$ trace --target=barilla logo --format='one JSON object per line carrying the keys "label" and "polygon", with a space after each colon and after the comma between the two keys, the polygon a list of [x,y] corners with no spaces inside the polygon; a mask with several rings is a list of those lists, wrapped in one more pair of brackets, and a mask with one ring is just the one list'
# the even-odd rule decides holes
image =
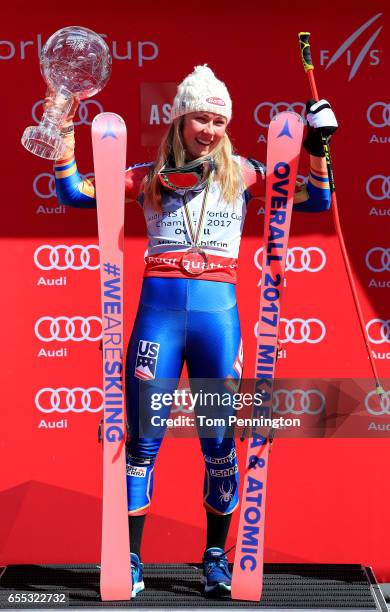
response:
{"label": "barilla logo", "polygon": [[206,102],[220,106],[225,106],[225,102],[221,98],[215,97],[210,97],[206,99]]}
{"label": "barilla logo", "polygon": [[155,378],[157,362],[160,344],[142,340],[139,341],[139,342],[134,375],[142,380],[150,380]]}

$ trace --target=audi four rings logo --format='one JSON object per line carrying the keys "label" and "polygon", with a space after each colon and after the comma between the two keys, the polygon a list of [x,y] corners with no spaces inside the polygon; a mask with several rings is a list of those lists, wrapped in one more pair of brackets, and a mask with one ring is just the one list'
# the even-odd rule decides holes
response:
{"label": "audi four rings logo", "polygon": [[367,411],[371,414],[375,416],[384,415],[386,414],[390,415],[390,392],[388,391],[386,392],[379,398],[378,394],[373,390],[366,395],[365,400],[365,407]]}
{"label": "audi four rings logo", "polygon": [[374,272],[379,272],[390,271],[390,249],[381,247],[374,247],[366,253],[365,261],[367,268]]}
{"label": "audi four rings logo", "polygon": [[99,249],[98,245],[52,245],[44,244],[37,248],[34,253],[34,261],[36,266],[42,270],[81,270],[86,269],[91,270],[95,270],[99,269]]}
{"label": "audi four rings logo", "polygon": [[284,332],[285,338],[281,338],[281,343],[285,343],[289,342],[299,344],[306,342],[312,344],[320,343],[324,338],[326,334],[326,329],[324,324],[320,319],[312,318],[305,320],[301,318],[296,318],[289,320],[285,318],[281,318],[281,323],[285,325]]}
{"label": "audi four rings logo", "polygon": [[75,413],[88,412],[95,413],[103,410],[103,393],[101,389],[96,387],[85,388],[77,387],[73,388],[61,387],[59,388],[43,388],[38,391],[35,397],[35,404],[37,409],[42,412],[47,413],[60,412],[58,413],[77,412]]}
{"label": "audi four rings logo", "polygon": [[390,343],[390,320],[384,320],[376,318],[371,320],[366,324],[366,328],[367,334],[369,341],[375,344]]}
{"label": "audi four rings logo", "polygon": [[317,415],[324,411],[326,404],[325,396],[319,391],[315,389],[290,389],[278,389],[273,392],[273,408],[274,412],[282,415],[289,414],[301,415],[304,414]]}
{"label": "audi four rings logo", "polygon": [[[49,173],[41,173],[34,178],[33,185],[33,190],[35,195],[39,198],[44,199],[55,198],[56,194],[55,179],[53,174]],[[94,173],[89,173],[82,176],[81,174],[82,178],[94,178]]]}
{"label": "audi four rings logo", "polygon": [[[305,320],[301,318],[295,318],[290,320],[285,318],[280,319],[282,330],[284,326],[284,334],[282,333],[285,337],[280,340],[281,343],[285,343],[290,342],[296,344],[301,344],[306,342],[312,344],[320,343],[324,338],[326,334],[326,328],[323,322],[316,318],[312,318]],[[258,334],[258,321],[255,326],[255,338]]]}
{"label": "audi four rings logo", "polygon": [[366,187],[366,193],[371,199],[379,201],[384,200],[390,200],[390,176],[378,175],[374,175],[367,180]]}
{"label": "audi four rings logo", "polygon": [[368,107],[367,114],[367,119],[370,125],[376,128],[382,128],[390,126],[390,104],[383,102],[379,101],[372,104]]}
{"label": "audi four rings logo", "polygon": [[[301,272],[305,271],[312,272],[318,272],[323,269],[326,263],[326,256],[323,250],[318,247],[309,247],[305,248],[301,247],[293,247],[288,249],[286,261],[286,271]],[[255,252],[255,264],[258,269],[262,271],[262,266],[261,264],[262,260],[263,246]]]}
{"label": "audi four rings logo", "polygon": [[[84,125],[91,125],[94,117],[99,113],[105,112],[100,102],[96,100],[92,99],[88,99],[80,102],[78,110],[78,120],[73,121],[75,126]],[[32,117],[34,121],[38,124],[40,121],[43,110],[41,108],[45,102],[45,100],[38,100],[32,108]],[[38,109],[40,109],[38,115],[37,113]]]}
{"label": "audi four rings logo", "polygon": [[289,111],[295,112],[301,116],[306,124],[305,114],[306,106],[303,102],[296,102],[290,103],[281,101],[276,103],[266,102],[259,103],[254,110],[254,119],[258,125],[264,128],[268,128],[271,120],[280,112]]}
{"label": "audi four rings logo", "polygon": [[86,318],[79,316],[75,316],[70,318],[65,316],[60,316],[55,318],[48,316],[44,316],[37,320],[34,330],[38,339],[44,342],[48,342],[55,341],[64,342],[72,340],[76,342],[80,342],[86,340],[92,342],[102,339],[102,319],[96,316],[90,316]]}

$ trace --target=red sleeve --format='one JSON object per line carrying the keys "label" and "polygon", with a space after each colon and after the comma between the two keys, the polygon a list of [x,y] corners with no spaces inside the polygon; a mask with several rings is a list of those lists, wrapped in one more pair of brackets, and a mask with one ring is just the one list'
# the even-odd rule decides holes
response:
{"label": "red sleeve", "polygon": [[266,170],[264,165],[257,161],[252,159],[247,159],[243,157],[240,157],[240,163],[245,186],[251,197],[265,197],[265,184]]}
{"label": "red sleeve", "polygon": [[142,184],[144,179],[147,175],[151,169],[152,163],[144,163],[131,166],[126,170],[125,177],[125,194],[127,199],[133,200],[137,200],[142,190]]}

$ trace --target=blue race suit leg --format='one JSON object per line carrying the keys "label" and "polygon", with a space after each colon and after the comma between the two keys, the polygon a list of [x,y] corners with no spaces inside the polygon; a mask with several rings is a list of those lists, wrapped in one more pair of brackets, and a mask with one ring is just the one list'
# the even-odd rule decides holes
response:
{"label": "blue race suit leg", "polygon": [[[152,494],[154,463],[164,435],[165,425],[158,428],[150,426],[153,409],[153,393],[172,393],[177,388],[184,360],[187,364],[189,376],[199,379],[224,378],[229,375],[237,376],[237,371],[233,367],[241,346],[241,339],[234,284],[191,279],[150,277],[144,280],[138,313],[129,345],[126,363],[126,395],[130,440],[127,446],[127,478],[129,514],[135,515],[147,513]],[[210,428],[206,436],[200,440],[206,466],[205,477],[205,507],[218,514],[230,514],[238,504],[238,470],[232,432],[225,427]],[[171,406],[161,407],[158,413],[161,418],[168,418]],[[197,382],[193,381],[190,388],[197,389]]]}

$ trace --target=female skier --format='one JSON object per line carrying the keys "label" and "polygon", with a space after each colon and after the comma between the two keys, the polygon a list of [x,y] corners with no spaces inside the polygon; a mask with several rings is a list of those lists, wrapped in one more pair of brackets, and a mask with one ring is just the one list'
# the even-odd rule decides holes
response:
{"label": "female skier", "polygon": [[[151,396],[154,392],[174,393],[185,361],[190,379],[214,379],[239,378],[243,360],[243,351],[235,291],[238,252],[247,207],[251,198],[264,196],[265,168],[261,163],[235,156],[226,130],[232,116],[232,101],[225,85],[206,65],[197,67],[180,84],[172,106],[170,127],[161,144],[155,162],[131,166],[126,172],[126,195],[141,205],[146,220],[148,239],[145,271],[138,312],[128,348],[126,363],[126,403],[130,435],[127,445],[127,482],[133,597],[144,588],[140,549],[145,518],[151,502],[155,461],[166,427],[150,428]],[[203,561],[203,581],[205,594],[219,596],[230,592],[231,577],[224,549],[232,514],[238,504],[238,469],[233,435],[222,428],[216,428],[206,436],[200,435],[200,442],[205,464],[204,496],[207,524],[207,538]],[[308,102],[308,131],[304,145],[310,156],[310,174],[307,186],[298,185],[294,200],[294,210],[310,212],[327,210],[330,205],[330,193],[320,133],[320,128],[330,135],[338,126],[329,102]],[[62,204],[79,207],[96,207],[94,185],[80,176],[74,156],[74,134],[72,118],[77,106],[77,100],[63,130],[71,154],[54,164],[58,199]],[[169,416],[170,406],[163,406],[159,413],[162,419]]]}

